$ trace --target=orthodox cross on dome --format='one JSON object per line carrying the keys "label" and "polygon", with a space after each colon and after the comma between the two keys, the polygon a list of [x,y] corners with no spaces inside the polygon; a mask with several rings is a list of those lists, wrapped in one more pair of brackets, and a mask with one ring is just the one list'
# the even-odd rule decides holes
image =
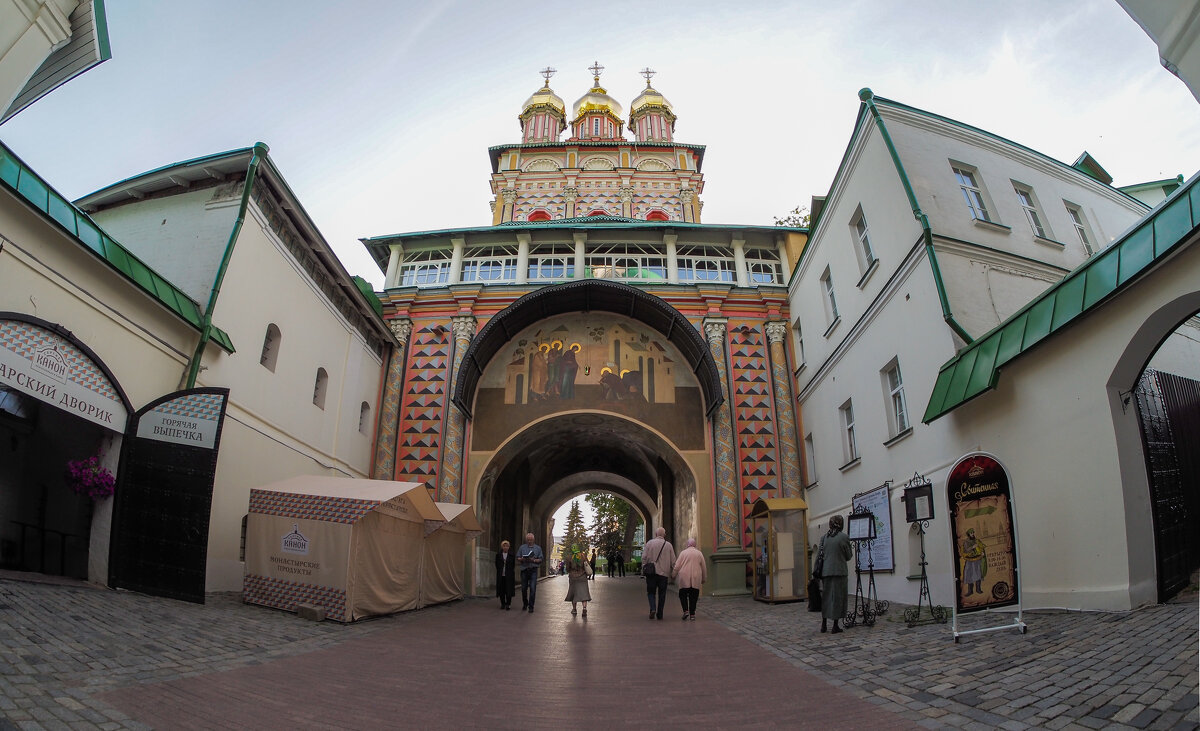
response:
{"label": "orthodox cross on dome", "polygon": [[645,77],[647,84],[647,88],[651,88],[651,78],[657,73],[652,69],[648,67],[642,69],[639,73]]}
{"label": "orthodox cross on dome", "polygon": [[558,70],[548,66],[539,72],[545,79],[545,88],[549,88],[549,80]]}
{"label": "orthodox cross on dome", "polygon": [[606,68],[597,62],[599,61],[594,61],[593,65],[587,68],[593,72],[595,85],[599,85],[599,79],[601,72]]}

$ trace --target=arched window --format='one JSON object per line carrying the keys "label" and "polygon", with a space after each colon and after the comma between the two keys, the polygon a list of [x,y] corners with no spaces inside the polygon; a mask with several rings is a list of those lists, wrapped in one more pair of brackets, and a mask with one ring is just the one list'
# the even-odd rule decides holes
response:
{"label": "arched window", "polygon": [[264,339],[260,360],[260,364],[271,372],[275,372],[281,339],[281,334],[279,328],[273,323],[268,325]]}
{"label": "arched window", "polygon": [[328,376],[327,371],[323,368],[318,368],[315,381],[313,400],[313,404],[324,410],[328,381]]}
{"label": "arched window", "polygon": [[529,214],[527,220],[531,222],[536,221],[546,221],[551,220],[549,213],[544,210],[538,209]]}
{"label": "arched window", "polygon": [[359,417],[358,430],[360,433],[367,434],[368,430],[370,413],[370,405],[365,401],[360,404],[360,413]]}
{"label": "arched window", "polygon": [[670,220],[666,213],[660,210],[653,210],[646,215],[646,220],[651,221],[666,221]]}

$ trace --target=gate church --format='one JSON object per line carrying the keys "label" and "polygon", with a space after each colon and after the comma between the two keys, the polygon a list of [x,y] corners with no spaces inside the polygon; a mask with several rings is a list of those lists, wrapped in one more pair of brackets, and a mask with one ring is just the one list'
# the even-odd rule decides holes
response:
{"label": "gate church", "polygon": [[531,530],[543,546],[551,545],[551,515],[562,502],[588,492],[608,491],[629,501],[652,529],[662,525],[677,546],[693,535],[714,561],[717,591],[743,592],[751,542],[746,516],[759,497],[800,497],[801,475],[789,355],[787,276],[805,241],[802,228],[702,225],[703,146],[674,141],[675,113],[669,101],[650,84],[653,72],[645,69],[646,86],[630,105],[629,116],[600,83],[601,66],[595,65],[593,84],[569,109],[546,81],[520,109],[521,142],[490,147],[493,218],[491,226],[378,236],[363,241],[386,274],[383,314],[400,344],[387,366],[372,477],[426,483],[438,501],[473,504],[485,529],[478,545],[473,585],[479,591],[491,583],[492,554],[504,538],[518,543]]}

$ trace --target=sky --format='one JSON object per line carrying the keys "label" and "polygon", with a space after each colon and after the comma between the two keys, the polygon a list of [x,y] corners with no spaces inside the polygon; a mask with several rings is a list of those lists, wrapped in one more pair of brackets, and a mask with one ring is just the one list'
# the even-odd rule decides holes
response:
{"label": "sky", "polygon": [[1114,0],[771,2],[608,2],[594,10],[572,10],[570,5],[427,1],[207,0],[203,3],[105,0],[113,57],[0,125],[0,138],[64,195],[74,199],[115,182],[171,163],[266,142],[273,160],[348,270],[382,288],[383,276],[358,239],[403,232],[490,225],[489,145],[518,142],[520,106],[541,85],[540,68],[558,68],[550,86],[570,105],[591,87],[591,63],[604,65],[601,83],[626,109],[645,84],[637,71],[648,66],[657,71],[653,86],[670,100],[678,116],[675,140],[705,145],[704,223],[765,225],[828,190],[853,128],[860,89],[977,126],[1070,164],[1087,149],[1121,185],[1192,174],[1200,168],[1200,108],[1183,83],[1159,66],[1156,46]]}

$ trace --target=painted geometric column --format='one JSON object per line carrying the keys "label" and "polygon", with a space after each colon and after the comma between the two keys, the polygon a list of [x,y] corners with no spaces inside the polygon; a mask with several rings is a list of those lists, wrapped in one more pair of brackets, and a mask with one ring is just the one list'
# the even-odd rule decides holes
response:
{"label": "painted geometric column", "polygon": [[781,469],[781,485],[783,497],[790,498],[800,497],[801,484],[800,461],[797,439],[797,431],[789,370],[786,357],[785,340],[790,329],[785,321],[766,322],[765,327],[769,342],[777,425],[777,438],[780,449]]}
{"label": "painted geometric column", "polygon": [[[714,453],[717,505],[718,547],[741,547],[738,529],[739,520],[738,499],[738,488],[735,465],[736,461],[730,406],[728,400],[714,413]],[[717,367],[722,393],[730,393],[726,365],[726,320],[708,318],[703,322],[711,353]]]}
{"label": "painted geometric column", "polygon": [[373,479],[394,480],[396,448],[401,396],[404,380],[407,342],[412,330],[412,321],[407,318],[398,318],[388,322],[399,344],[392,352],[387,372],[380,407],[379,427],[376,440],[374,460],[371,475]]}
{"label": "painted geometric column", "polygon": [[[735,468],[736,461],[730,404],[727,399],[713,415],[713,438],[717,524],[717,550],[711,555],[714,565],[714,583],[713,596],[749,594],[746,584],[746,566],[751,555],[741,547],[738,530],[740,515],[738,500],[738,487]],[[730,394],[726,363],[726,320],[721,318],[705,318],[703,325],[717,370],[722,394]]]}
{"label": "painted geometric column", "polygon": [[729,378],[733,395],[732,418],[736,441],[739,482],[740,527],[744,548],[751,549],[754,539],[749,515],[757,499],[780,497],[776,426],[772,409],[771,379],[767,340],[758,322],[751,322],[732,327],[729,339]]}
{"label": "painted geometric column", "polygon": [[[461,502],[463,452],[465,425],[465,417],[459,409],[451,404],[447,408],[447,427],[443,450],[442,465],[437,500],[441,502],[454,503]],[[466,351],[476,332],[476,317],[469,315],[460,315],[452,318],[452,328],[454,339],[454,353],[451,371],[451,381],[448,393],[453,394],[456,388],[458,373]]]}

